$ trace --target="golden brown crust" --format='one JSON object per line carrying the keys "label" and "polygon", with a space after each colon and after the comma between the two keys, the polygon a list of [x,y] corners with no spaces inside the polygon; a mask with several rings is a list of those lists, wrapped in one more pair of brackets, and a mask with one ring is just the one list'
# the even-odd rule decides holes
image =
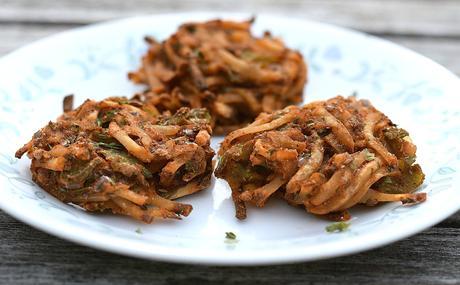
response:
{"label": "golden brown crust", "polygon": [[172,116],[151,116],[143,105],[136,101],[113,97],[99,102],[88,100],[75,110],[69,110],[69,103],[65,113],[55,122],[51,122],[35,134],[30,142],[17,151],[16,155],[19,159],[25,152],[31,160],[32,179],[45,190],[63,202],[76,204],[90,211],[109,211],[130,216],[149,224],[155,218],[178,218],[188,215],[193,208],[189,205],[171,201],[172,200],[202,190],[209,186],[212,172],[212,158],[214,153],[210,146],[210,133],[209,116],[205,110],[181,108]]}
{"label": "golden brown crust", "polygon": [[271,112],[301,101],[303,90],[307,77],[307,68],[300,53],[287,48],[280,39],[272,37],[267,31],[262,38],[255,38],[250,31],[252,20],[241,22],[215,20],[201,23],[188,23],[180,26],[177,32],[161,43],[148,37],[149,50],[142,60],[141,66],[137,71],[129,73],[129,77],[133,82],[147,84],[150,91],[138,95],[157,112],[174,111],[183,106],[194,108],[206,107],[212,116],[216,134],[226,133],[239,128],[252,121],[261,112]]}
{"label": "golden brown crust", "polygon": [[367,101],[357,99],[353,97],[345,98],[339,96],[328,100],[315,102],[300,107],[292,106],[270,114],[262,114],[248,126],[230,133],[224,140],[219,151],[219,164],[215,172],[216,176],[227,180],[233,192],[232,196],[237,206],[237,218],[245,218],[245,209],[244,202],[250,202],[261,208],[273,193],[279,191],[290,204],[303,206],[312,214],[344,217],[340,213],[359,203],[370,205],[386,201],[400,201],[408,204],[424,201],[427,196],[423,193],[411,193],[423,182],[424,176],[419,165],[414,165],[416,148],[410,139],[407,132],[397,127],[383,114],[377,110]]}

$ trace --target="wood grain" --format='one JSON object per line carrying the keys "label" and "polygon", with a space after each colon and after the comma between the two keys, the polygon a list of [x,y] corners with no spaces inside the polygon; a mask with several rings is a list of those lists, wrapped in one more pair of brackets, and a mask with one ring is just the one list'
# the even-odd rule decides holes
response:
{"label": "wood grain", "polygon": [[28,0],[0,0],[0,22],[49,23],[59,23],[84,24],[104,20],[143,14],[183,11],[211,10],[220,11],[235,11],[255,13],[273,13],[317,20],[379,34],[397,34],[445,37],[456,37],[460,35],[460,2],[449,0],[426,1],[408,0],[404,1],[392,0],[385,1],[367,0],[344,1],[340,0],[288,0],[284,1],[272,0],[259,0],[255,1],[239,0],[226,1],[196,0],[175,1],[165,0],[114,0],[78,0],[63,0],[59,1],[51,0],[32,1]]}

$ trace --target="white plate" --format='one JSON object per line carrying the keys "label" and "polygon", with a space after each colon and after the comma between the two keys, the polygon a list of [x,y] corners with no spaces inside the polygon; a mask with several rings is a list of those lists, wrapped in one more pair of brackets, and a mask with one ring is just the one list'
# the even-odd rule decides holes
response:
{"label": "white plate", "polygon": [[[372,208],[356,208],[351,211],[354,218],[349,231],[337,234],[326,233],[325,228],[329,223],[273,198],[264,209],[249,208],[247,221],[239,221],[234,218],[234,209],[228,185],[223,180],[214,180],[211,189],[181,200],[193,204],[194,209],[190,216],[181,221],[162,221],[147,225],[119,216],[90,214],[59,202],[31,182],[28,159],[17,160],[13,158],[14,151],[29,139],[36,130],[60,114],[63,94],[74,93],[79,104],[86,98],[100,99],[115,95],[130,95],[142,88],[129,83],[125,73],[136,68],[146,48],[142,36],[151,35],[163,39],[172,33],[181,22],[221,17],[232,19],[243,19],[250,16],[239,14],[189,13],[139,17],[90,26],[52,36],[14,52],[0,60],[0,135],[2,142],[0,153],[0,206],[5,212],[30,225],[61,238],[103,250],[150,259],[186,263],[240,265],[271,264],[320,259],[354,253],[384,245],[414,234],[435,224],[460,209],[460,153],[457,145],[460,141],[459,79],[439,65],[406,49],[370,36],[327,25],[302,20],[262,15],[258,17],[253,30],[258,34],[266,29],[283,38],[289,46],[301,50],[310,65],[310,75],[305,100],[324,99],[340,94],[348,95],[357,91],[358,97],[370,99],[376,106],[401,126],[408,130],[418,147],[419,162],[427,176],[422,189],[428,193],[428,201],[414,207],[405,207],[394,203]],[[237,233],[237,242],[230,243],[225,240],[227,230]],[[213,147],[217,146],[219,138],[213,138]]]}

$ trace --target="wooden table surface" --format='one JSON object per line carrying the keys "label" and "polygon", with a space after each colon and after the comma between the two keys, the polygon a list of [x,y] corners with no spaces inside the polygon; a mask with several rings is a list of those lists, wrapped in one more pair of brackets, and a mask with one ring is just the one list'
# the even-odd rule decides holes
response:
{"label": "wooden table surface", "polygon": [[[269,267],[210,267],[170,264],[140,260],[107,253],[76,245],[38,231],[17,221],[0,211],[0,284],[87,284],[139,284],[143,283],[176,284],[180,283],[195,284],[227,283],[246,284],[337,284],[350,283],[393,284],[460,284],[460,212],[424,232],[388,246],[364,253],[322,261]],[[460,1],[450,0],[410,0],[406,1],[362,0],[351,1],[335,0],[274,0],[238,1],[187,0],[183,1],[163,0],[110,1],[106,0],[14,0],[0,0],[0,55],[45,36],[74,27],[105,20],[143,14],[200,10],[239,11],[258,13],[272,13],[327,22],[371,33],[415,50],[437,61],[460,76]]]}

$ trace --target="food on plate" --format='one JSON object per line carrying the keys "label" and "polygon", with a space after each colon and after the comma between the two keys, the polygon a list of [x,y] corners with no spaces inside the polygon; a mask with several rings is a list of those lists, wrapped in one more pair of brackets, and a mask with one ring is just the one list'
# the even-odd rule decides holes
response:
{"label": "food on plate", "polygon": [[214,153],[210,146],[211,129],[208,112],[204,109],[179,108],[174,115],[152,116],[148,108],[137,101],[119,97],[108,98],[99,102],[87,99],[78,109],[72,110],[72,99],[69,97],[64,100],[64,112],[55,122],[51,122],[34,134],[31,140],[16,152],[16,157],[20,158],[25,152],[31,160],[32,179],[45,190],[63,202],[75,204],[89,211],[106,211],[126,215],[149,224],[156,218],[169,218],[178,219],[182,216],[188,216],[192,209],[191,205],[171,201],[209,187],[212,171],[212,160]]}
{"label": "food on plate", "polygon": [[271,112],[292,104],[301,102],[303,90],[307,77],[307,67],[300,53],[289,48],[279,39],[266,32],[260,37],[253,36],[250,31],[253,20],[238,22],[219,20],[214,20],[206,22],[182,24],[177,32],[164,41],[159,42],[150,37],[146,38],[149,48],[147,53],[143,56],[141,66],[137,71],[129,73],[129,77],[133,82],[147,84],[150,90],[138,95],[158,113],[169,111],[173,112],[184,106],[195,108],[207,108],[210,112],[215,134],[222,134],[243,127],[255,119],[260,112]]}
{"label": "food on plate", "polygon": [[424,175],[419,164],[414,164],[416,157],[416,147],[405,130],[396,126],[382,113],[377,110],[366,100],[358,100],[354,97],[344,98],[340,96],[328,100],[313,102],[302,107],[290,106],[272,113],[261,113],[256,120],[246,127],[232,132],[226,136],[219,151],[219,163],[215,172],[216,176],[225,179],[231,187],[236,210],[236,216],[240,219],[246,218],[246,202],[260,207],[264,206],[268,198],[276,192],[292,205],[304,206],[307,211],[316,215],[324,215],[337,220],[348,219],[347,210],[357,204],[374,205],[381,202],[399,201],[405,204],[412,204],[425,201],[426,193],[413,193],[424,181]]}

